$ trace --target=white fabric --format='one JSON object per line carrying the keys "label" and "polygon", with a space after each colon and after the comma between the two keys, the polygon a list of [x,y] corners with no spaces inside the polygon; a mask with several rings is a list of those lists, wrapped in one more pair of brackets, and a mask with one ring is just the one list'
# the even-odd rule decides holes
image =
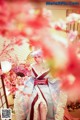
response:
{"label": "white fabric", "polygon": [[[25,82],[26,88],[24,87],[23,91],[26,95],[25,96],[23,95],[18,91],[16,92],[16,96],[14,104],[16,116],[16,120],[23,120],[27,119],[25,120],[30,120],[30,112],[29,112],[31,108],[31,104],[35,97],[37,93],[39,94],[41,94],[36,91],[39,91],[35,88],[37,87],[34,87],[34,78],[32,77],[30,78]],[[52,83],[52,81],[49,81],[49,85],[48,86],[46,85],[39,85],[40,88],[43,93],[45,98],[46,98],[48,106],[48,109],[47,120],[52,120],[53,117],[53,120],[54,120],[55,112],[56,114],[56,109],[53,109],[57,107],[58,100],[59,96],[59,86],[58,88],[59,84],[58,81],[54,81],[54,79]],[[27,95],[30,94],[31,94],[31,97]],[[42,101],[42,100],[43,99],[39,100]]]}
{"label": "white fabric", "polygon": [[67,101],[67,97],[66,93],[65,93],[61,91],[60,94],[59,102],[58,102],[56,115],[55,118],[55,120],[64,120],[64,114]]}

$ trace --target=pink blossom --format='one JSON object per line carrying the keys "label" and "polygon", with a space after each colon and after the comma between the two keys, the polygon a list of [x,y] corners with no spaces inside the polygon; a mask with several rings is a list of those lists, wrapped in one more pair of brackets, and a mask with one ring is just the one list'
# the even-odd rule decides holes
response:
{"label": "pink blossom", "polygon": [[78,32],[76,31],[72,31],[72,30],[68,33],[67,34],[68,40],[73,41],[75,40],[78,34]]}
{"label": "pink blossom", "polygon": [[68,23],[72,23],[76,21],[80,20],[80,14],[74,13],[69,14],[66,18],[66,22]]}
{"label": "pink blossom", "polygon": [[57,30],[66,30],[66,25],[65,21],[64,21],[60,19],[59,21],[53,23],[52,27]]}

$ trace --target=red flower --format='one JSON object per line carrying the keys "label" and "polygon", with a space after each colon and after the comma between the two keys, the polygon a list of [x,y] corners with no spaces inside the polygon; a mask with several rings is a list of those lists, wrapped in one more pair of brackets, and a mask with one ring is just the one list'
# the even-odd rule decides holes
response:
{"label": "red flower", "polygon": [[47,18],[46,18],[40,14],[36,16],[35,19],[31,20],[29,20],[27,24],[31,27],[35,29],[39,29],[43,27],[48,27],[49,26],[49,22],[48,22]]}
{"label": "red flower", "polygon": [[19,46],[21,46],[23,43],[21,39],[17,40],[16,40],[15,44]]}

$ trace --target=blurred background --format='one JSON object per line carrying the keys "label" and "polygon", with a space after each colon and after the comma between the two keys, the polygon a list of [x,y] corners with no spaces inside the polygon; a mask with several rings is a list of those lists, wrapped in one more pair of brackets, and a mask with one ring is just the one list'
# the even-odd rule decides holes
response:
{"label": "blurred background", "polygon": [[[56,2],[57,0],[36,0],[38,1],[34,0],[30,0],[30,2],[33,6],[35,9],[40,8],[40,9],[43,8],[48,8],[46,9],[51,10],[53,16],[52,17],[52,21],[56,21],[60,19],[61,19],[65,20],[66,16],[67,16],[71,13],[76,13],[80,14],[80,5],[78,5],[77,6],[75,5],[73,6],[69,5],[71,6],[67,5],[69,6],[62,5],[64,6],[56,5],[46,5],[46,3],[47,1],[50,2],[48,1],[52,2],[52,1]],[[14,105],[14,97],[12,95],[8,95],[6,92],[5,86],[2,79],[1,81],[0,79],[0,108],[3,107],[13,107]],[[14,59],[14,55],[15,53],[19,61],[17,62],[21,63],[25,63],[26,59],[30,52],[29,45],[26,43],[22,43],[24,44],[20,46],[16,46],[15,44],[14,48],[14,52],[11,52],[11,57],[12,55]],[[26,7],[27,1],[28,0],[5,0],[5,3],[9,4],[8,5],[8,9],[11,10],[13,9],[14,10],[17,8],[19,8],[25,4]],[[78,30],[80,36],[80,24],[75,22],[75,23],[67,27],[69,28],[66,29],[71,30]],[[66,39],[66,33],[62,32],[59,32],[55,30],[52,31],[56,34],[58,33],[60,36],[64,36]],[[0,51],[2,51],[4,42],[4,39],[3,41],[1,37],[0,40]],[[76,116],[80,117],[80,110],[77,112],[70,113],[74,116]],[[69,0],[70,1],[69,2],[73,2],[73,1],[75,2],[75,0]],[[15,115],[13,115],[13,120],[15,120]],[[80,2],[80,1],[78,0],[76,0],[76,2],[79,2],[79,4],[80,4]],[[68,2],[68,0],[67,0],[66,1]]]}

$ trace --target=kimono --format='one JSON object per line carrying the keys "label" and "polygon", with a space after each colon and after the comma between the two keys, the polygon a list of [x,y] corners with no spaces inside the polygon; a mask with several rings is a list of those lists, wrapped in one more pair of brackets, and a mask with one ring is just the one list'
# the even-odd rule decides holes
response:
{"label": "kimono", "polygon": [[19,91],[17,91],[15,96],[14,107],[16,116],[16,120],[38,120],[38,108],[41,102],[44,104],[47,112],[47,119],[45,120],[55,120],[55,118],[56,110],[59,98],[60,89],[59,88],[59,81],[55,79],[51,80],[50,81],[49,75],[47,78],[47,75],[49,71],[43,73],[42,75],[38,76],[36,72],[35,72],[33,68],[34,78],[33,76],[29,77],[29,79],[25,81],[24,86],[22,89],[22,91],[26,94],[24,95],[19,93]]}

